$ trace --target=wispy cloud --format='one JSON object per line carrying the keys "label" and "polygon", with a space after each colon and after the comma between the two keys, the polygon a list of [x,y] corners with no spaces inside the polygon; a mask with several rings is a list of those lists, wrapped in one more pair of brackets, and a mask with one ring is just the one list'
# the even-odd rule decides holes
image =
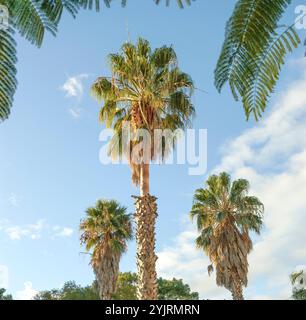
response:
{"label": "wispy cloud", "polygon": [[[221,163],[213,172],[227,171],[232,174],[233,178],[245,178],[250,181],[252,188],[251,193],[259,197],[265,205],[265,228],[262,234],[255,243],[253,251],[249,259],[250,266],[249,285],[245,295],[249,298],[286,299],[290,297],[292,288],[289,279],[289,275],[294,269],[296,265],[305,264],[306,258],[305,245],[306,241],[305,224],[306,200],[306,139],[306,73],[299,80],[290,86],[281,96],[271,111],[261,123],[243,133],[228,143],[223,151]],[[159,272],[165,276],[170,276],[175,272],[177,277],[181,276],[195,288],[199,290],[204,298],[225,298],[229,295],[225,290],[217,288],[208,278],[206,268],[209,262],[202,252],[195,252],[194,248],[194,229],[189,225],[172,247],[166,248],[159,253]]]}
{"label": "wispy cloud", "polygon": [[45,222],[47,221],[41,219],[36,222],[32,224],[19,225],[13,224],[8,220],[4,221],[0,221],[0,230],[11,240],[17,241],[26,238],[33,240],[37,240],[44,236],[48,236],[52,238],[59,237],[70,237],[73,233],[73,229],[67,227],[57,226],[51,226]]}
{"label": "wispy cloud", "polygon": [[5,228],[4,231],[11,240],[20,240],[25,237],[29,237],[33,240],[39,239],[41,236],[41,232],[44,226],[44,220],[40,220],[36,222],[36,223],[23,226],[16,225],[10,226]]}
{"label": "wispy cloud", "polygon": [[81,118],[82,113],[83,109],[78,107],[71,107],[73,108],[69,108],[69,112],[71,116],[75,119],[77,119]]}
{"label": "wispy cloud", "polygon": [[70,115],[73,119],[78,120],[81,118],[83,111],[84,111],[82,107],[80,107],[80,104],[82,100],[84,91],[84,80],[85,80],[90,76],[87,74],[82,74],[70,77],[69,77],[61,87],[61,90],[65,92],[67,98],[73,98],[74,100],[74,106],[69,108],[68,111]]}
{"label": "wispy cloud", "polygon": [[61,90],[62,90],[66,93],[66,97],[74,97],[78,99],[79,100],[82,98],[84,90],[83,83],[84,80],[88,78],[88,75],[86,74],[81,74],[79,75],[73,76],[68,78],[65,83],[61,86]]}
{"label": "wispy cloud", "polygon": [[72,236],[73,232],[73,229],[67,227],[55,226],[54,228],[53,226],[54,236],[55,237],[68,237]]}

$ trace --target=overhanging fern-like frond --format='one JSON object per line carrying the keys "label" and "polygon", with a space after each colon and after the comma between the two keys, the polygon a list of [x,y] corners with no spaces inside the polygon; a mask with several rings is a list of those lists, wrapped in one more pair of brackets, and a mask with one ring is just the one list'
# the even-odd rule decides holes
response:
{"label": "overhanging fern-like frond", "polygon": [[8,118],[13,103],[13,99],[16,89],[17,84],[16,75],[16,68],[15,66],[17,61],[16,54],[16,44],[13,38],[13,32],[12,28],[7,30],[0,30],[0,122]]}
{"label": "overhanging fern-like frond", "polygon": [[57,30],[56,24],[47,16],[46,12],[42,10],[42,6],[45,1],[41,0],[15,0],[10,7],[11,19],[14,27],[18,30],[20,34],[32,43],[38,46],[41,46],[44,37],[45,31],[49,31],[51,34],[55,35]]}
{"label": "overhanging fern-like frond", "polygon": [[75,17],[79,10],[80,6],[76,0],[44,0],[41,5],[41,9],[51,21],[57,25],[58,25],[64,10],[65,9],[74,17]]}
{"label": "overhanging fern-like frond", "polygon": [[[187,5],[191,5],[191,1],[191,0],[176,0],[177,3],[180,8],[183,8],[184,6],[184,2]],[[172,0],[166,0],[166,6],[169,6],[171,1]],[[154,0],[157,5],[161,3],[160,2],[163,0]],[[196,1],[197,0],[193,0],[192,1]]]}
{"label": "overhanging fern-like frond", "polygon": [[[99,11],[100,9],[100,0],[77,0],[77,1],[80,5],[82,7],[86,9],[91,9],[95,8],[96,11]],[[105,5],[109,8],[112,0],[103,0]]]}
{"label": "overhanging fern-like frond", "polygon": [[[268,97],[272,92],[278,78],[285,54],[299,43],[299,39],[293,28],[289,28],[284,34],[278,35],[278,23],[291,0],[239,0],[236,5],[233,13],[227,24],[226,29],[225,39],[215,71],[215,85],[220,93],[224,85],[228,82],[234,97],[237,101],[242,96],[247,117],[248,117],[252,111],[257,119],[266,107]],[[275,61],[271,64],[271,56]],[[260,93],[257,91],[261,88]],[[261,82],[265,79],[265,83]]]}
{"label": "overhanging fern-like frond", "polygon": [[257,121],[265,110],[269,98],[274,89],[280,74],[281,68],[285,61],[285,57],[287,53],[292,52],[295,47],[296,49],[300,42],[296,32],[293,27],[289,27],[288,29],[274,39],[271,45],[269,45],[263,54],[259,56],[258,61],[256,61],[256,66],[254,76],[248,84],[243,96],[243,103],[248,120],[252,112]]}

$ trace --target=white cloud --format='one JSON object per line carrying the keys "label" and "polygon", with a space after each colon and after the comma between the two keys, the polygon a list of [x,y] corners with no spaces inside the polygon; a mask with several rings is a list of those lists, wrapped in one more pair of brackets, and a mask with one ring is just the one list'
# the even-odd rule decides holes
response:
{"label": "white cloud", "polygon": [[68,237],[72,236],[73,232],[73,229],[66,227],[55,226],[53,229],[54,233],[54,236],[57,237]]}
{"label": "white cloud", "polygon": [[7,289],[9,285],[9,274],[7,266],[1,265],[0,266],[0,288],[4,288]]}
{"label": "white cloud", "polygon": [[24,238],[35,240],[40,239],[43,235],[48,234],[51,238],[58,237],[70,237],[73,233],[73,229],[67,227],[57,226],[53,226],[46,223],[46,221],[41,219],[36,222],[32,224],[20,225],[11,224],[9,220],[0,220],[0,231],[3,231],[10,239],[15,241],[20,240]]}
{"label": "white cloud", "polygon": [[66,93],[66,97],[76,97],[79,101],[82,97],[84,89],[83,86],[83,80],[89,77],[88,76],[87,74],[82,74],[71,77],[70,76],[62,86],[61,89],[62,90]]}
{"label": "white cloud", "polygon": [[34,240],[39,239],[41,236],[41,232],[44,227],[44,220],[40,220],[36,222],[36,223],[23,226],[15,225],[4,228],[4,231],[8,236],[11,240],[19,240],[23,238],[24,237],[28,237]]}
{"label": "white cloud", "polygon": [[[233,178],[245,178],[249,180],[252,188],[251,193],[259,197],[265,205],[265,228],[262,234],[255,242],[254,249],[249,258],[250,267],[249,280],[249,285],[246,291],[246,297],[254,299],[289,299],[292,290],[289,277],[296,265],[305,264],[306,260],[306,252],[305,248],[306,238],[305,227],[306,215],[306,138],[306,72],[300,80],[291,85],[280,97],[269,115],[265,115],[265,119],[252,129],[247,130],[235,139],[228,142],[222,152],[222,159],[220,165],[212,171],[219,172],[224,170],[232,174]],[[193,248],[193,235],[190,240],[183,231],[177,244],[160,252],[159,270],[161,274],[172,276],[173,273],[191,283],[193,288],[199,290],[204,298],[226,297],[225,293],[218,296],[216,285],[208,281],[205,268],[210,263],[203,254],[196,253]]]}
{"label": "white cloud", "polygon": [[32,283],[29,281],[28,281],[24,283],[24,287],[22,290],[18,291],[17,291],[15,296],[16,300],[32,300],[34,297],[38,292],[38,291],[34,289]]}

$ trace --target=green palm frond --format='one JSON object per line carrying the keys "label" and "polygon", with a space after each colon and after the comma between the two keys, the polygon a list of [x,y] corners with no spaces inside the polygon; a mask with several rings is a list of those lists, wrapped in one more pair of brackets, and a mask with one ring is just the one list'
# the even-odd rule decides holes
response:
{"label": "green palm frond", "polygon": [[13,102],[14,95],[16,90],[17,83],[16,74],[17,73],[16,68],[17,59],[16,54],[16,43],[13,37],[13,32],[12,28],[7,30],[0,30],[0,121],[8,118]]}
{"label": "green palm frond", "polygon": [[[130,122],[133,136],[140,129],[146,129],[149,133],[154,146],[154,129],[167,130],[184,129],[189,126],[195,113],[191,98],[194,88],[193,82],[190,76],[179,69],[176,55],[173,48],[164,46],[160,48],[153,50],[147,40],[140,38],[135,45],[131,43],[125,43],[119,53],[108,55],[112,77],[99,77],[94,83],[91,90],[93,95],[102,105],[99,118],[108,127],[114,127],[116,133],[110,143],[109,153],[113,159],[117,159],[121,156],[125,156],[130,161],[131,142],[126,139],[122,139],[122,130],[124,122]],[[155,146],[159,146],[158,150],[151,150],[151,160],[164,160],[175,145],[157,142]],[[139,164],[131,163],[133,175],[133,181],[137,184],[138,180],[136,172]],[[141,137],[134,136],[134,142],[140,141]]]}
{"label": "green palm frond", "polygon": [[233,13],[227,24],[225,38],[224,42],[215,72],[215,85],[220,93],[224,85],[228,82],[234,97],[237,101],[241,97],[243,102],[247,118],[252,114],[258,119],[266,107],[270,94],[272,93],[276,83],[286,54],[296,47],[300,41],[294,29],[290,27],[283,32],[278,32],[279,27],[278,23],[291,0],[239,0],[236,5]]}
{"label": "green palm frond", "polygon": [[94,207],[87,208],[86,217],[80,224],[81,238],[81,244],[85,245],[87,251],[94,250],[93,259],[95,259],[95,252],[101,252],[102,249],[107,247],[121,254],[126,250],[127,244],[126,246],[127,241],[132,239],[133,235],[132,228],[132,219],[131,215],[125,213],[127,209],[114,200],[99,200]]}

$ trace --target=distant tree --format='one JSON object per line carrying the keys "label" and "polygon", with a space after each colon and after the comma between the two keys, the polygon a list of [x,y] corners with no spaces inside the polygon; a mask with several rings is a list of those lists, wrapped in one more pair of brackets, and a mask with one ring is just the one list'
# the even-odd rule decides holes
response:
{"label": "distant tree", "polygon": [[126,273],[120,273],[118,278],[117,285],[117,289],[115,293],[112,298],[114,300],[137,300],[137,284],[138,278],[136,273],[128,272],[124,272]]}
{"label": "distant tree", "polygon": [[84,287],[77,285],[74,281],[70,281],[65,283],[61,289],[54,289],[47,291],[42,291],[37,294],[34,298],[36,300],[99,300],[99,295],[96,282],[89,286]]}
{"label": "distant tree", "polygon": [[13,299],[12,295],[8,294],[5,294],[6,290],[7,289],[1,288],[0,289],[0,300],[13,300]]}
{"label": "distant tree", "polygon": [[[42,291],[37,294],[34,299],[37,300],[99,300],[99,294],[98,285],[95,280],[92,285],[84,287],[77,285],[73,280],[65,283],[61,289],[55,289],[47,291]],[[171,280],[167,280],[160,278],[158,280],[158,286],[159,300],[198,300],[200,295],[196,292],[191,292],[189,285],[183,283],[183,281],[175,279]],[[131,272],[119,273],[117,284],[117,290],[112,296],[112,300],[137,300],[137,274]]]}
{"label": "distant tree", "polygon": [[158,288],[159,300],[199,300],[199,294],[196,292],[192,292],[189,285],[188,284],[184,284],[182,279],[179,280],[174,278],[171,280],[167,280],[160,278],[158,280]]}
{"label": "distant tree", "polygon": [[290,276],[290,279],[293,287],[293,291],[292,298],[295,300],[306,300],[306,272],[305,270],[301,270],[297,272],[293,272]]}

